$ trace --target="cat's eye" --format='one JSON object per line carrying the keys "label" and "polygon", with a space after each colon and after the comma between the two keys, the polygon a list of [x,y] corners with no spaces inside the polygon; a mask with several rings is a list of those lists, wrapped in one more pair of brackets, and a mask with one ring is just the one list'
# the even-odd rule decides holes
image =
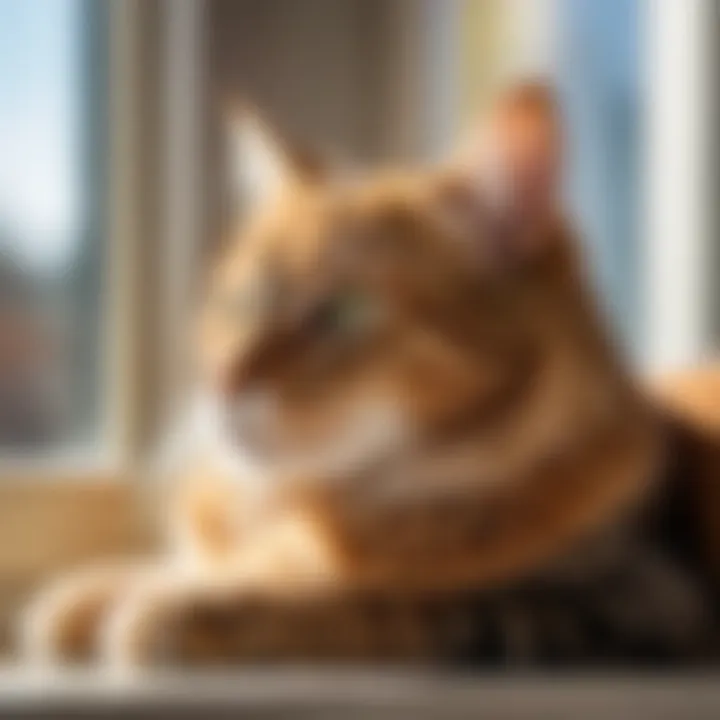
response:
{"label": "cat's eye", "polygon": [[326,334],[354,335],[363,333],[377,326],[381,316],[381,311],[378,303],[371,297],[358,291],[346,291],[330,298],[318,306],[310,318],[311,329],[315,332]]}

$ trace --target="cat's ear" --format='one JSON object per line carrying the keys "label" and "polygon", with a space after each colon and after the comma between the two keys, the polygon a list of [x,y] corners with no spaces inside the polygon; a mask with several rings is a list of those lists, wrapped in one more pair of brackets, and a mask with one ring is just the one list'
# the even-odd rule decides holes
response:
{"label": "cat's ear", "polygon": [[524,82],[510,87],[500,94],[478,126],[473,129],[469,142],[465,144],[458,156],[462,174],[466,182],[476,194],[484,214],[488,215],[507,231],[508,238],[512,238],[514,230],[527,237],[530,230],[540,228],[546,220],[554,215],[559,203],[562,157],[562,125],[555,93],[548,85],[538,82]]}
{"label": "cat's ear", "polygon": [[239,204],[256,204],[279,194],[287,181],[289,170],[286,158],[273,134],[256,113],[243,107],[228,109],[225,120],[227,169],[233,200]]}
{"label": "cat's ear", "polygon": [[320,163],[308,154],[293,146],[267,123],[256,110],[243,106],[231,106],[225,114],[226,154],[228,162],[228,172],[232,198],[235,204],[250,207],[261,205],[276,198],[290,185],[301,181],[317,179],[320,174]]}

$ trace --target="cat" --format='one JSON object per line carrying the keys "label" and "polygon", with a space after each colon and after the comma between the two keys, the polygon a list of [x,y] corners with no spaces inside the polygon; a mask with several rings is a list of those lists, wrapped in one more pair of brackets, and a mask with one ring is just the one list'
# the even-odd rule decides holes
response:
{"label": "cat", "polygon": [[242,226],[233,230],[211,279],[199,322],[201,392],[183,448],[170,507],[171,550],[156,561],[90,570],[67,578],[40,596],[26,615],[25,640],[32,657],[49,661],[98,653],[112,667],[133,667],[144,663],[336,658],[538,663],[713,658],[716,644],[720,490],[715,439],[657,408],[628,372],[609,339],[585,277],[581,253],[560,198],[563,134],[560,112],[550,87],[528,81],[502,92],[472,144],[440,167],[339,178],[302,156],[251,115],[237,118],[231,145],[238,167],[237,179],[252,202]]}

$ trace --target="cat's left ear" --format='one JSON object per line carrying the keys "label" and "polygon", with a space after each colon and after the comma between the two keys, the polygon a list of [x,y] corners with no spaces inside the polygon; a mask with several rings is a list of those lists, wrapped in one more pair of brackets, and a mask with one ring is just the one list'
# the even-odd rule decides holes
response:
{"label": "cat's left ear", "polygon": [[320,161],[309,154],[294,146],[275,130],[253,108],[232,106],[226,112],[225,120],[226,148],[229,178],[234,203],[247,207],[255,207],[272,201],[282,194],[284,190],[296,183],[318,180],[322,173]]}
{"label": "cat's left ear", "polygon": [[471,189],[485,216],[493,219],[499,227],[504,228],[509,241],[523,237],[526,242],[532,242],[533,230],[539,230],[548,219],[552,218],[558,209],[560,192],[560,174],[562,163],[562,124],[555,94],[549,86],[538,82],[525,82],[511,87],[500,95],[482,122],[473,131],[469,141],[457,156],[466,188]]}

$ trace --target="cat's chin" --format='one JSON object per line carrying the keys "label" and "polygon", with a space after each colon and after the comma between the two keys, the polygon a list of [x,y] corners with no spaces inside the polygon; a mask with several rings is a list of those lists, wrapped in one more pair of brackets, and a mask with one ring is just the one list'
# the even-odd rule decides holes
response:
{"label": "cat's chin", "polygon": [[254,439],[245,438],[240,434],[224,433],[224,437],[220,439],[219,448],[227,469],[233,476],[243,480],[254,479],[259,483],[271,485],[302,482],[313,483],[334,482],[355,476],[366,468],[405,449],[410,443],[415,434],[410,426],[396,409],[383,405],[375,405],[360,409],[350,421],[341,424],[330,437],[300,446],[294,442],[292,447],[285,447],[280,443],[259,443]]}
{"label": "cat's chin", "polygon": [[233,477],[243,482],[250,481],[269,485],[281,485],[303,483],[326,483],[339,482],[355,476],[369,466],[381,459],[380,454],[358,455],[342,452],[344,448],[338,445],[319,448],[313,451],[265,452],[254,450],[240,442],[236,442],[222,452],[222,462]]}
{"label": "cat's chin", "polygon": [[397,404],[390,401],[368,400],[360,405],[341,422],[336,423],[334,430],[326,437],[300,444],[296,442],[290,447],[280,442],[257,442],[257,438],[246,437],[223,421],[223,405],[211,394],[199,393],[191,401],[177,426],[168,433],[157,457],[158,470],[163,474],[181,471],[184,467],[200,458],[207,457],[219,464],[228,479],[261,488],[270,488],[292,482],[323,483],[342,481],[404,451],[415,443],[416,429]]}

